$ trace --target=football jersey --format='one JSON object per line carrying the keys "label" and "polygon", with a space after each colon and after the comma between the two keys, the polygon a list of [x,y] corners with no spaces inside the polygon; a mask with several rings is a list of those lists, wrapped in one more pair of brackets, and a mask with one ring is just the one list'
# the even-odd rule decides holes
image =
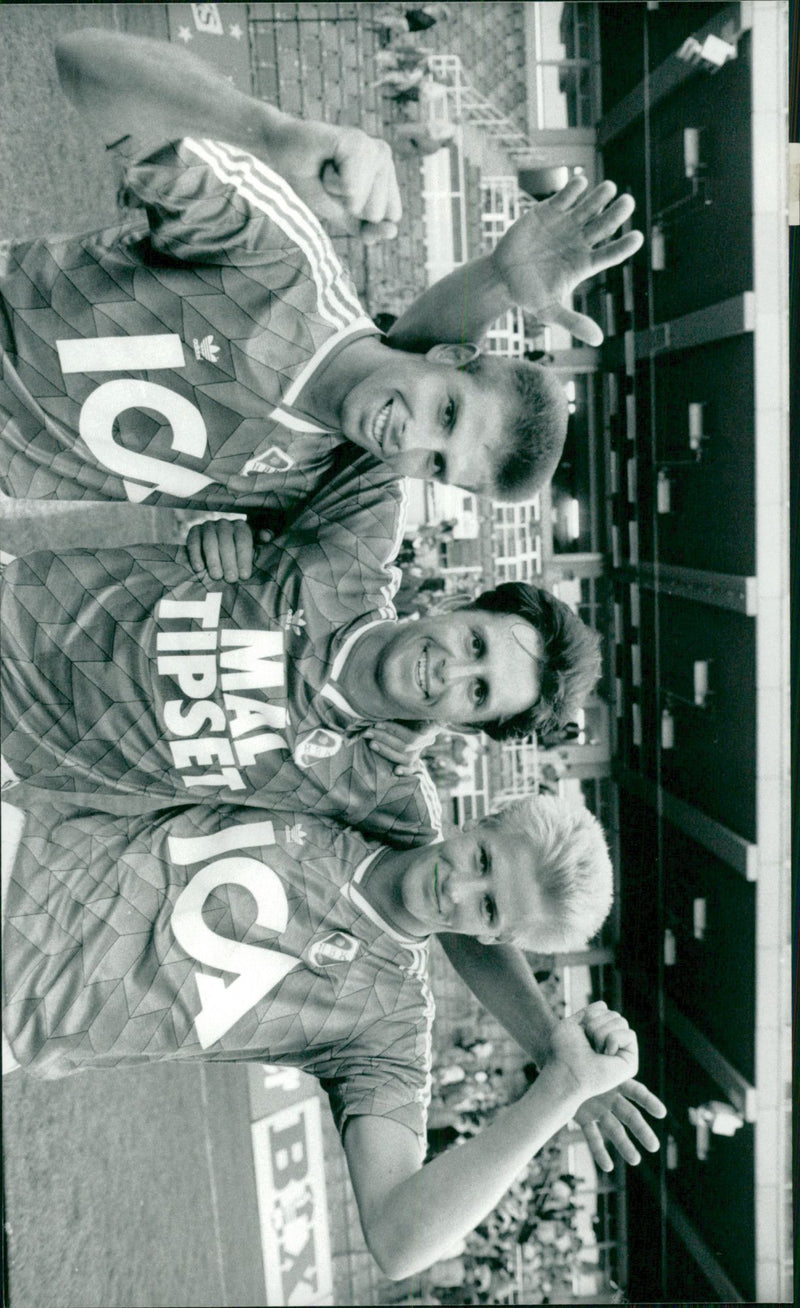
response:
{"label": "football jersey", "polygon": [[139,813],[169,804],[226,801],[333,817],[402,847],[426,842],[439,833],[441,810],[433,783],[425,768],[405,778],[368,746],[362,720],[342,692],[338,679],[355,642],[377,623],[396,622],[392,598],[400,574],[386,562],[394,556],[403,522],[404,485],[365,454],[318,496],[280,543],[259,547],[253,578],[230,584],[194,573],[184,546],[143,545],[99,551],[35,552],[8,565],[2,582],[3,660],[3,757],[21,782],[86,798],[92,807]]}
{"label": "football jersey", "polygon": [[32,1074],[51,1079],[89,1068],[110,1068],[165,1059],[247,1060],[289,1065],[316,1075],[328,1093],[339,1129],[352,1114],[390,1116],[422,1135],[428,1098],[433,1003],[427,982],[428,943],[399,934],[366,900],[359,889],[366,871],[387,852],[351,830],[301,814],[280,816],[251,808],[200,806],[132,818],[82,811],[58,800],[28,815],[5,900],[3,1025],[17,1059]]}
{"label": "football jersey", "polygon": [[376,332],[321,225],[283,179],[246,152],[217,142],[187,139],[130,162],[125,175],[126,199],[144,208],[147,220],[84,236],[46,239],[12,245],[0,284],[0,341],[3,367],[0,394],[0,487],[9,496],[63,499],[124,499],[156,505],[196,505],[224,511],[258,506],[282,511],[305,499],[319,483],[344,437],[321,426],[303,410],[303,389],[349,342]]}

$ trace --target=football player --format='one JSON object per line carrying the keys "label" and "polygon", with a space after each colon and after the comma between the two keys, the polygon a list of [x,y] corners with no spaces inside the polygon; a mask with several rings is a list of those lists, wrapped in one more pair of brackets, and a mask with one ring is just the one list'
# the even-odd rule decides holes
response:
{"label": "football player", "polygon": [[280,816],[255,809],[201,806],[131,819],[75,810],[61,801],[29,813],[4,904],[4,1031],[17,1062],[34,1076],[48,1077],[163,1059],[251,1060],[299,1067],[320,1079],[342,1138],[367,1244],[385,1274],[398,1279],[424,1269],[486,1216],[533,1154],[593,1096],[609,1092],[637,1071],[636,1039],[624,1020],[600,1002],[559,1024],[547,1059],[534,1085],[478,1136],[423,1166],[433,1006],[426,979],[429,936],[444,931],[542,949],[580,947],[598,929],[610,906],[612,877],[606,844],[596,819],[558,799],[525,800],[442,843],[409,851],[388,850],[347,829],[301,814]]}
{"label": "football player", "polygon": [[223,510],[288,510],[300,503],[328,476],[344,442],[362,448],[401,474],[435,478],[508,499],[529,498],[554,472],[566,434],[567,406],[562,387],[547,369],[520,361],[485,359],[471,343],[504,310],[517,303],[593,342],[602,336],[595,324],[561,304],[580,281],[628,257],[642,243],[639,232],[610,240],[635,206],[608,182],[586,193],[579,177],[519,221],[494,252],[457,271],[399,320],[385,343],[368,317],[315,214],[341,216],[369,238],[393,233],[402,209],[388,146],[353,128],[299,121],[237,91],[205,64],[175,46],[107,32],[83,31],[61,40],[56,56],[64,90],[126,165],[123,194],[144,210],[143,221],[101,233],[12,244],[0,283],[3,366],[0,486],[10,496],[95,500],[105,498]]}

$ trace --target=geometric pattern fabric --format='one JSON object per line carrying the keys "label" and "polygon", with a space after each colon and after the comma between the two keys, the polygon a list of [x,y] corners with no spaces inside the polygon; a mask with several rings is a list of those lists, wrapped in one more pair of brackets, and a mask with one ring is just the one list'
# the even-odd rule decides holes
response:
{"label": "geometric pattern fabric", "polygon": [[125,171],[126,200],[144,208],[144,219],[85,236],[44,239],[10,246],[8,268],[0,280],[0,487],[9,496],[76,500],[124,499],[156,505],[195,505],[222,510],[261,508],[285,510],[305,501],[329,472],[342,436],[319,427],[302,412],[304,385],[349,341],[376,332],[320,224],[282,178],[246,152],[211,141],[183,140],[137,160],[133,141],[116,148],[133,156]]}
{"label": "geometric pattern fabric", "polygon": [[442,813],[428,772],[402,776],[368,746],[364,726],[337,688],[337,675],[353,641],[371,624],[396,620],[392,600],[399,574],[386,562],[394,557],[404,521],[404,485],[368,455],[356,452],[276,545],[260,546],[251,580],[227,583],[193,571],[184,546],[144,545],[98,551],[39,552],[20,557],[7,567],[2,586],[4,757],[19,780],[115,812],[143,812],[178,804],[230,802],[337,819],[397,846],[424,845],[438,834]]}
{"label": "geometric pattern fabric", "polygon": [[427,944],[404,939],[387,924],[361,911],[350,889],[381,850],[357,833],[300,814],[276,816],[255,808],[197,806],[148,816],[126,817],[83,811],[59,799],[29,812],[5,902],[4,977],[4,1026],[18,1060],[31,1074],[52,1079],[90,1068],[108,1068],[164,1059],[249,1060],[296,1066],[316,1076],[327,1090],[339,1129],[354,1113],[389,1116],[423,1134],[427,1101],[432,1000],[426,984]]}

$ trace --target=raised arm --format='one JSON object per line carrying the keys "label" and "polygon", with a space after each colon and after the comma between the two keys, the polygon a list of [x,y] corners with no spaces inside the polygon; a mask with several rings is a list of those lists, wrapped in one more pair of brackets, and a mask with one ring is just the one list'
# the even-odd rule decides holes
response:
{"label": "raised arm", "polygon": [[[456,971],[481,1002],[541,1068],[547,1062],[556,1032],[563,1024],[552,1012],[522,952],[512,946],[484,945],[467,935],[443,934],[438,937]],[[657,1137],[642,1115],[642,1110],[657,1118],[665,1117],[667,1108],[642,1082],[631,1080],[610,1091],[587,1100],[575,1116],[598,1167],[605,1172],[614,1169],[609,1144],[629,1165],[639,1164],[640,1156],[635,1141],[649,1152],[656,1152],[660,1145]]]}
{"label": "raised arm", "polygon": [[542,322],[560,324],[585,343],[598,346],[604,338],[601,329],[590,317],[574,312],[567,302],[578,285],[601,271],[624,261],[639,249],[644,239],[638,230],[611,239],[632,214],[636,203],[630,195],[616,197],[616,184],[607,180],[588,192],[585,177],[575,177],[556,195],[536,204],[509,229],[492,252],[465,264],[424,292],[396,322],[389,333],[389,343],[399,348],[421,351],[441,342],[478,341],[491,324],[510,308],[519,307],[535,315]]}
{"label": "raised arm", "polygon": [[300,120],[237,90],[206,63],[174,44],[89,28],[61,39],[56,48],[56,63],[63,91],[108,145],[130,135],[147,148],[187,136],[211,137],[235,145],[261,158],[280,174],[318,216],[338,221],[367,241],[395,235],[402,208],[389,145],[354,128]]}
{"label": "raised arm", "polygon": [[485,1131],[421,1167],[417,1139],[407,1127],[380,1117],[356,1117],[347,1127],[344,1144],[367,1245],[384,1272],[396,1280],[423,1270],[486,1217],[533,1155],[575,1115],[586,1096],[613,1086],[637,1070],[636,1038],[624,1020],[600,1003],[560,1025],[550,1058],[535,1084],[519,1101],[502,1111]]}

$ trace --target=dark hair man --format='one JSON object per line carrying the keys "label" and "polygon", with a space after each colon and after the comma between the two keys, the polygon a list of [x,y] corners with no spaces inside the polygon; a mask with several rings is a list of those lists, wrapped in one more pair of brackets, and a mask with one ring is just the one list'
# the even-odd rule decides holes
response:
{"label": "dark hair man", "polygon": [[[537,948],[580,944],[598,928],[610,905],[611,867],[597,820],[551,799],[528,800],[436,846],[408,851],[388,850],[347,829],[299,814],[279,816],[254,809],[202,806],[133,819],[72,810],[63,801],[29,813],[4,904],[4,1064],[43,1077],[164,1059],[249,1060],[296,1066],[316,1076],[325,1088],[343,1142],[367,1244],[385,1274],[397,1279],[421,1270],[485,1218],[532,1155],[579,1111],[586,1097],[607,1093],[637,1070],[637,1039],[623,1018],[598,1003],[558,1025],[549,1056],[534,1085],[479,1136],[424,1166],[432,1004],[426,978],[429,937],[445,930],[491,942],[513,939]],[[36,903],[37,932],[29,931],[31,903]]]}
{"label": "dark hair man", "polygon": [[91,235],[12,244],[0,286],[3,295],[0,484],[7,495],[63,499],[119,498],[155,504],[284,511],[303,502],[329,473],[344,439],[372,453],[398,473],[432,477],[511,498],[529,496],[552,475],[564,443],[568,406],[554,375],[521,361],[479,360],[474,346],[461,344],[516,302],[585,336],[599,330],[559,304],[582,279],[629,256],[642,240],[637,232],[609,242],[634,205],[608,182],[585,195],[578,179],[518,223],[494,251],[427,292],[382,343],[313,212],[344,217],[369,239],[393,232],[402,211],[389,147],[355,129],[302,122],[238,92],[202,62],[174,45],[86,30],[61,40],[56,54],[63,87],[118,157],[126,159],[125,195],[145,211],[146,223]]}

